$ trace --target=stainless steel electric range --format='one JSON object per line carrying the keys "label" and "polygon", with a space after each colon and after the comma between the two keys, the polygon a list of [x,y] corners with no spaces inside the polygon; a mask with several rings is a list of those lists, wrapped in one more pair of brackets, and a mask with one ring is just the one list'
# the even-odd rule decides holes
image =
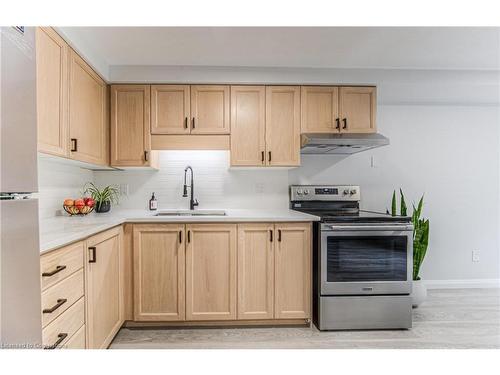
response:
{"label": "stainless steel electric range", "polygon": [[359,210],[360,190],[359,186],[319,185],[295,185],[290,187],[290,205],[292,209],[312,214],[321,217],[320,222],[314,224],[313,245],[313,321],[320,330],[371,329],[406,329],[412,327],[411,284],[412,266],[413,228],[410,217],[392,216],[388,214]]}

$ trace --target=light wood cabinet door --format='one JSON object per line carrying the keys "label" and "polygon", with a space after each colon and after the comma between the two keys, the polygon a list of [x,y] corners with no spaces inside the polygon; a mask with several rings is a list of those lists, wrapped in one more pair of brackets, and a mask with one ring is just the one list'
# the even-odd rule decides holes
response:
{"label": "light wood cabinet door", "polygon": [[215,85],[193,85],[191,88],[191,134],[230,134],[230,91],[229,86]]}
{"label": "light wood cabinet door", "polygon": [[340,106],[341,128],[341,132],[350,133],[376,133],[376,128],[375,120],[376,118],[376,87],[340,87]]}
{"label": "light wood cabinet door", "polygon": [[238,319],[273,319],[274,313],[274,224],[238,224]]}
{"label": "light wood cabinet door", "polygon": [[311,286],[311,251],[310,224],[306,223],[284,223],[286,224],[275,224],[276,233],[275,254],[275,319],[309,318],[310,314],[311,296],[310,292]]}
{"label": "light wood cabinet door", "polygon": [[123,323],[123,283],[120,271],[121,267],[122,227],[117,227],[91,237],[87,240],[86,269],[86,277],[87,329],[88,347],[92,349],[105,348],[109,345]]}
{"label": "light wood cabinet door", "polygon": [[36,31],[36,49],[37,111],[38,137],[38,150],[45,153],[64,157],[68,156],[68,117],[67,108],[68,86],[68,45],[51,27],[38,27]]}
{"label": "light wood cabinet door", "polygon": [[331,133],[336,131],[340,131],[338,87],[304,86],[301,89],[301,133]]}
{"label": "light wood cabinet door", "polygon": [[81,161],[101,165],[107,165],[109,157],[108,134],[109,131],[106,106],[107,102],[107,88],[105,83],[75,51],[71,50],[70,53],[69,72],[70,76],[69,81],[69,125],[71,146],[70,151],[71,158]]}
{"label": "light wood cabinet door", "polygon": [[231,86],[231,135],[230,154],[232,166],[261,166],[265,165],[265,86]]}
{"label": "light wood cabinet door", "polygon": [[190,224],[186,226],[187,233],[186,256],[186,320],[234,320],[236,316],[236,224]]}
{"label": "light wood cabinet door", "polygon": [[133,230],[134,246],[134,321],[177,321],[185,319],[185,236],[184,225],[178,224],[143,224],[135,225]]}
{"label": "light wood cabinet door", "polygon": [[300,86],[268,86],[266,89],[266,140],[267,152],[266,163],[270,166],[300,166]]}
{"label": "light wood cabinet door", "polygon": [[152,154],[151,147],[150,112],[150,85],[111,85],[111,158],[110,163],[112,166],[135,167],[158,167],[155,163],[156,159]]}
{"label": "light wood cabinet door", "polygon": [[191,114],[190,103],[190,85],[151,85],[151,134],[190,134],[190,118]]}

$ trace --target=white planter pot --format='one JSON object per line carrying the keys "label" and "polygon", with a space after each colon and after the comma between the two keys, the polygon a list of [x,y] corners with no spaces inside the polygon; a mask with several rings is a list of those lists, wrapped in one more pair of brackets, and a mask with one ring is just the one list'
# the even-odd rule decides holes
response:
{"label": "white planter pot", "polygon": [[412,304],[414,308],[418,307],[421,304],[427,299],[427,289],[425,285],[422,280],[414,280],[412,286]]}

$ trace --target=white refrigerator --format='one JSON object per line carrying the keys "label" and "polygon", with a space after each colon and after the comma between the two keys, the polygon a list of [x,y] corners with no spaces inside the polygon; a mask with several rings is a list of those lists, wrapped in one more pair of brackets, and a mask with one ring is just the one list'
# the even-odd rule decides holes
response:
{"label": "white refrigerator", "polygon": [[41,348],[40,256],[39,251],[39,242],[37,186],[37,139],[35,27],[0,27],[0,196],[0,348]]}

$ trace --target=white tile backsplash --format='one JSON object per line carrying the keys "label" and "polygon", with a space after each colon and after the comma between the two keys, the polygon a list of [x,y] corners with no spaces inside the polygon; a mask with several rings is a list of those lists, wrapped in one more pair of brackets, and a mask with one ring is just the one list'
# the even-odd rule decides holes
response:
{"label": "white tile backsplash", "polygon": [[128,184],[128,196],[122,195],[120,199],[120,208],[147,208],[152,192],[156,194],[160,209],[171,208],[189,208],[189,198],[183,198],[182,193],[184,178],[184,169],[188,164],[194,169],[195,195],[200,204],[199,208],[288,208],[288,171],[284,169],[237,169],[229,168],[229,151],[182,151],[160,151],[160,169],[156,171],[143,170],[137,171],[132,170],[122,171],[104,171],[94,172],[95,183],[99,186],[112,184],[117,185]]}
{"label": "white tile backsplash", "polygon": [[57,212],[62,210],[62,203],[65,198],[79,198],[86,182],[93,181],[94,176],[92,171],[77,166],[65,164],[58,160],[52,160],[38,157],[38,164],[39,203],[39,215],[40,219],[56,216]]}

